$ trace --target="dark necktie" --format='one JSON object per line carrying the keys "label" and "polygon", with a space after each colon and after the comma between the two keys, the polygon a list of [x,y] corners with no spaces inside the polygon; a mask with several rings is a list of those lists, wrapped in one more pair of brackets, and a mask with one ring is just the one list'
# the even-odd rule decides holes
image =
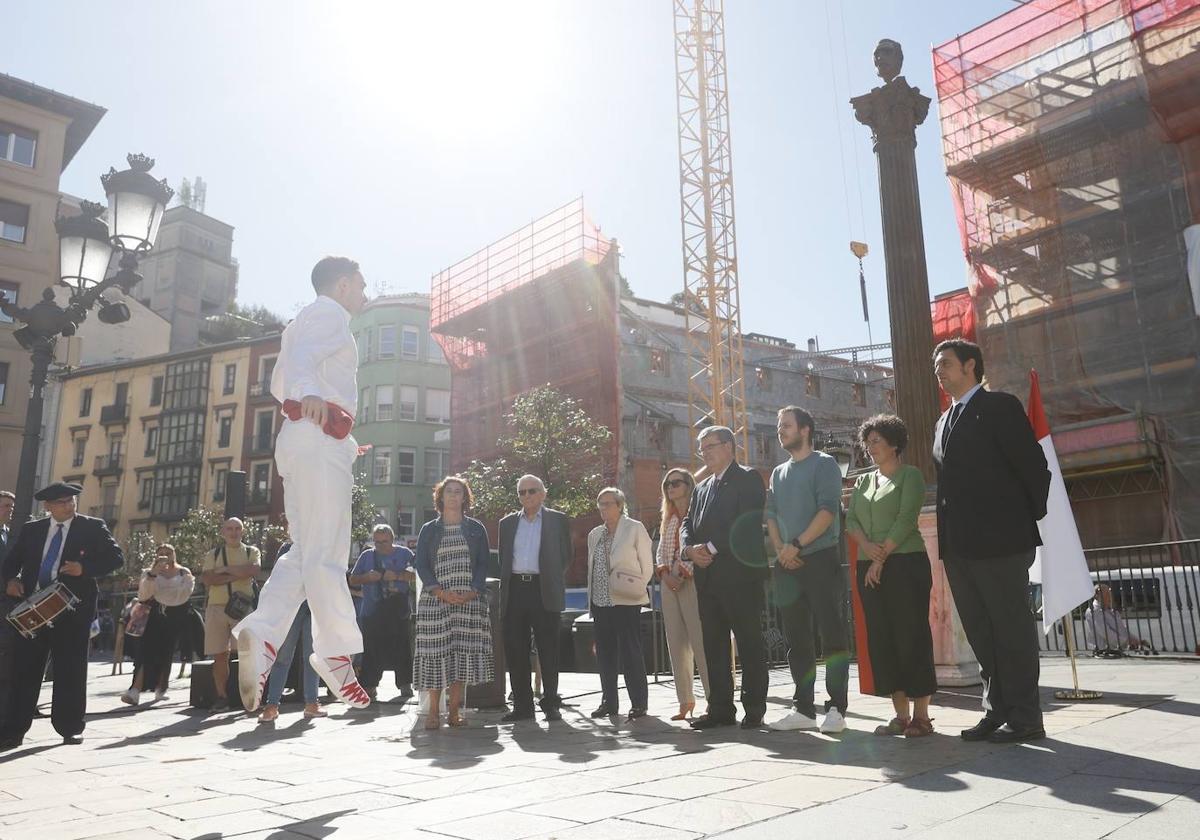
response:
{"label": "dark necktie", "polygon": [[960,402],[953,405],[942,431],[941,448],[944,454],[946,449],[950,435],[960,416],[965,403]]}
{"label": "dark necktie", "polygon": [[38,581],[38,587],[42,588],[49,585],[53,569],[61,551],[63,540],[63,524],[58,522],[56,532],[52,538],[39,570]]}

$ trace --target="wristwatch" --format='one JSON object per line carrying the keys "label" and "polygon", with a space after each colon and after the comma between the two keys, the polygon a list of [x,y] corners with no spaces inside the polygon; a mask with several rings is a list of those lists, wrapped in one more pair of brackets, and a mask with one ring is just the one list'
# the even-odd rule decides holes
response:
{"label": "wristwatch", "polygon": [[804,547],[801,542],[799,536],[791,540],[790,544],[799,550],[803,550]]}

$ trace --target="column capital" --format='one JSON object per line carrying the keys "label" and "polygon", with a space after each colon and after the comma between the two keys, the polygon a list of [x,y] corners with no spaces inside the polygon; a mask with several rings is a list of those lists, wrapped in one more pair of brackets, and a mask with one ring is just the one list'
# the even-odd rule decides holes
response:
{"label": "column capital", "polygon": [[919,88],[910,86],[904,76],[897,76],[884,85],[873,88],[870,92],[850,99],[857,121],[871,128],[875,151],[879,149],[880,143],[905,142],[915,147],[915,127],[923,123],[928,114],[931,99],[920,93]]}

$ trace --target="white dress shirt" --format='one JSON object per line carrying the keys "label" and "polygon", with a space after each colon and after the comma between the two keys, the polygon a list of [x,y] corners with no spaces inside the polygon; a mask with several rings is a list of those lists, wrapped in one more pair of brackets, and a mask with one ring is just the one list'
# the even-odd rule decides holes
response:
{"label": "white dress shirt", "polygon": [[50,577],[52,581],[57,578],[70,528],[75,517],[73,516],[62,524],[50,517],[50,525],[39,560],[39,570],[42,559],[43,561],[56,532],[57,532],[59,523],[63,525],[62,532],[62,543],[59,550],[59,555],[50,573]]}
{"label": "white dress shirt", "polygon": [[542,510],[540,506],[532,522],[528,518],[523,510],[519,515],[516,530],[514,536],[514,545],[512,573],[517,574],[540,574],[540,549],[543,519]]}
{"label": "white dress shirt", "polygon": [[271,393],[281,404],[288,399],[300,401],[306,396],[318,396],[343,408],[352,415],[356,414],[357,400],[356,372],[358,364],[357,348],[349,328],[351,314],[332,298],[322,295],[303,309],[285,329],[281,338],[281,349],[273,371],[270,386]]}

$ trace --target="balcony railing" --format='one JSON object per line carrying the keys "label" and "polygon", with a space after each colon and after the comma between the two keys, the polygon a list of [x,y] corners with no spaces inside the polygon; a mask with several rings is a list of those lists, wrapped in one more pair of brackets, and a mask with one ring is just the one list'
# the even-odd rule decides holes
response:
{"label": "balcony railing", "polygon": [[270,504],[270,491],[259,489],[253,490],[248,494],[247,501],[247,505],[258,506],[265,506]]}
{"label": "balcony railing", "polygon": [[89,508],[89,515],[105,520],[110,526],[117,522],[120,517],[120,507],[117,505],[102,505],[98,506],[93,506]]}
{"label": "balcony railing", "polygon": [[274,434],[260,434],[252,437],[249,442],[249,450],[251,455],[266,454],[273,452],[274,446]]}
{"label": "balcony railing", "polygon": [[129,403],[118,404],[103,406],[100,413],[100,424],[104,426],[128,423],[129,414]]}
{"label": "balcony railing", "polygon": [[249,386],[248,394],[250,398],[267,398],[271,397],[270,390],[270,385],[269,381],[260,381]]}
{"label": "balcony railing", "polygon": [[123,457],[120,453],[96,456],[94,467],[93,474],[97,476],[119,475],[122,469]]}

